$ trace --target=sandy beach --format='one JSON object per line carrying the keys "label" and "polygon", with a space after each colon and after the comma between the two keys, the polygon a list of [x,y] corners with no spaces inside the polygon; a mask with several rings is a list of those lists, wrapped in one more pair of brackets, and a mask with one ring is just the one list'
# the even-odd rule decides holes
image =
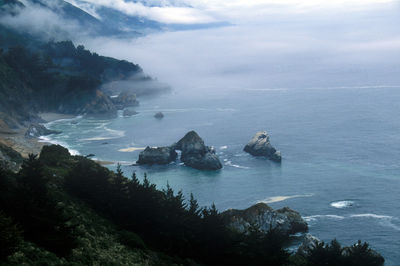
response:
{"label": "sandy beach", "polygon": [[77,116],[73,115],[67,114],[65,114],[50,112],[43,112],[38,114],[40,118],[47,122],[50,122],[62,119],[71,119]]}
{"label": "sandy beach", "polygon": [[[31,139],[25,137],[25,133],[27,129],[26,127],[22,127],[18,129],[11,129],[4,125],[0,131],[0,142],[10,147],[21,154],[25,158],[27,158],[29,154],[39,154],[43,146],[50,144],[45,142],[40,142],[39,139]],[[45,112],[47,113],[40,113],[39,115],[44,121],[49,122],[61,119],[68,119],[76,117],[73,115],[60,114],[60,113]]]}

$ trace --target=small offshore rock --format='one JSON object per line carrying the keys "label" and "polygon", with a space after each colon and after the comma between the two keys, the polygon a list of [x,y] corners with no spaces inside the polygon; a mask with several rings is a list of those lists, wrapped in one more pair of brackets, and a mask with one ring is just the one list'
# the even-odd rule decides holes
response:
{"label": "small offshore rock", "polygon": [[167,164],[171,162],[176,160],[177,156],[177,154],[173,147],[156,147],[154,148],[147,146],[146,149],[141,152],[140,152],[138,161],[135,163],[140,164]]}
{"label": "small offshore rock", "polygon": [[153,116],[158,119],[162,119],[164,116],[165,115],[161,112],[158,112]]}
{"label": "small offshore rock", "polygon": [[124,117],[128,117],[138,114],[138,112],[128,109],[124,109],[123,114]]}
{"label": "small offshore rock", "polygon": [[281,162],[282,159],[280,151],[277,151],[270,143],[270,138],[267,132],[265,131],[260,131],[255,134],[255,135],[250,141],[244,148],[244,151],[249,153],[254,156],[263,156],[273,161],[280,162]]}

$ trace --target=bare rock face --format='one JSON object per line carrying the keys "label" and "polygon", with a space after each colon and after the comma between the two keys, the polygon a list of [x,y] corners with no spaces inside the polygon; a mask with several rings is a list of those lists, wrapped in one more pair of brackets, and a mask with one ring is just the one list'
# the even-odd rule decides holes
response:
{"label": "bare rock face", "polygon": [[50,130],[48,129],[44,126],[40,124],[31,124],[25,133],[25,137],[28,138],[37,138],[41,136],[45,136],[53,134],[58,134],[62,133],[60,131]]}
{"label": "bare rock face", "polygon": [[0,168],[7,169],[16,172],[19,170],[23,162],[23,158],[20,153],[7,146],[2,143],[0,143]]}
{"label": "bare rock face", "polygon": [[121,110],[127,107],[138,106],[139,104],[138,100],[137,102],[136,94],[126,92],[122,92],[115,98],[111,98],[111,99],[117,110]]}
{"label": "bare rock face", "polygon": [[148,146],[147,145],[146,149],[139,153],[139,161],[138,159],[137,164],[167,164],[171,162],[176,160],[177,156],[177,154],[173,147],[158,147],[152,148]]}
{"label": "bare rock face", "polygon": [[306,234],[304,237],[302,244],[299,247],[297,251],[298,254],[302,255],[306,255],[310,252],[309,251],[314,249],[317,245],[321,243],[321,242],[319,239],[314,236],[310,234]]}
{"label": "bare rock face", "polygon": [[205,145],[204,142],[195,131],[190,131],[180,140],[175,145],[175,149],[182,151],[181,156],[181,160],[186,165],[193,168],[201,170],[217,170],[222,168],[222,165],[218,157],[215,153],[214,149]]}
{"label": "bare rock face", "polygon": [[301,232],[305,232],[308,231],[308,226],[299,213],[287,207],[280,209],[274,210],[266,204],[262,203],[258,203],[244,210],[229,209],[221,214],[228,227],[242,233],[247,233],[254,225],[259,230],[266,233],[271,229],[278,229],[282,234],[289,235]]}
{"label": "bare rock face", "polygon": [[270,143],[270,138],[267,132],[263,131],[264,132],[257,132],[256,134],[245,147],[244,150],[254,156],[263,156],[269,159],[277,162],[281,162],[281,160],[282,160],[280,151],[277,151]]}
{"label": "bare rock face", "polygon": [[83,111],[85,113],[89,115],[101,115],[101,116],[105,115],[109,116],[111,115],[115,116],[117,111],[113,103],[109,97],[99,90],[97,90],[96,93],[95,97],[86,105]]}

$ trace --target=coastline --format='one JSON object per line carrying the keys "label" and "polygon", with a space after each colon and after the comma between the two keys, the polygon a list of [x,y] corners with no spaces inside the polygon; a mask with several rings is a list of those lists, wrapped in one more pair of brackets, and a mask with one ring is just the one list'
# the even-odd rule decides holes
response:
{"label": "coastline", "polygon": [[[0,143],[1,143],[13,149],[22,155],[22,157],[27,158],[31,154],[39,154],[43,146],[52,144],[51,143],[42,141],[36,138],[31,139],[25,137],[25,133],[28,127],[21,127],[17,129],[11,129],[7,127],[1,127],[4,128],[0,132]],[[39,117],[46,123],[62,119],[70,119],[76,117],[73,115],[68,115],[59,113],[51,112],[47,112],[45,113],[38,113]]]}
{"label": "coastline", "polygon": [[[1,127],[0,134],[0,143],[5,145],[20,153],[23,158],[28,158],[29,154],[39,154],[44,146],[48,145],[52,145],[54,143],[44,141],[39,138],[26,138],[25,133],[28,128],[26,127],[21,127],[17,129],[11,129],[7,127]],[[43,120],[43,124],[49,123],[55,121],[65,119],[72,119],[76,117],[75,115],[64,114],[60,113],[52,112],[44,112],[37,115]],[[104,166],[116,164],[117,162],[110,161],[106,161],[95,159],[91,159],[100,165]]]}

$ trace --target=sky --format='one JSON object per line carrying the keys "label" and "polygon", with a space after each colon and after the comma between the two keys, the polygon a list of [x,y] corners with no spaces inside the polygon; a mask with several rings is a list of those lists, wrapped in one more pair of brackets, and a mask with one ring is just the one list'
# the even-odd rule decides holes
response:
{"label": "sky", "polygon": [[112,8],[129,15],[141,16],[153,20],[164,23],[188,24],[199,23],[208,23],[224,21],[228,21],[232,23],[243,23],[247,21],[252,21],[263,20],[263,16],[276,14],[285,10],[286,14],[306,13],[320,11],[325,12],[327,11],[334,12],[338,11],[343,12],[358,10],[375,8],[390,3],[397,3],[393,0],[288,0],[145,0],[138,2],[123,0],[70,0],[71,3],[84,9],[95,16],[99,17],[96,13],[96,7],[101,6]]}
{"label": "sky", "polygon": [[[171,31],[156,32],[137,39],[88,36],[76,23],[60,18],[56,13],[36,8],[27,9],[19,16],[7,18],[0,18],[1,23],[35,32],[43,32],[48,36],[61,35],[55,39],[70,38],[77,44],[83,44],[92,51],[105,55],[127,60],[140,64],[146,73],[170,85],[174,88],[204,92],[204,88],[216,88],[230,90],[237,88],[268,89],[303,87],[315,88],[322,87],[327,88],[363,86],[400,86],[400,5],[398,1],[386,0],[230,0],[147,0],[140,3],[129,2],[125,0],[69,0],[74,4],[82,7],[94,14],[99,6],[105,6],[132,15],[141,16],[164,23],[187,24],[198,24],[214,22],[229,22],[228,26],[207,28],[199,30]],[[60,34],[60,29],[67,30],[69,35]]]}
{"label": "sky", "polygon": [[400,80],[400,7],[397,2],[380,0],[348,1],[303,1],[289,0],[277,1],[265,0],[243,1],[239,0],[225,1],[200,0],[194,7],[214,18],[231,22],[231,26],[188,31],[163,32],[131,40],[119,40],[104,38],[84,40],[89,48],[110,56],[127,59],[140,64],[147,73],[178,88],[202,92],[207,88],[226,90],[249,88],[256,89],[275,89],[300,87],[319,88],[363,87],[400,86]]}

